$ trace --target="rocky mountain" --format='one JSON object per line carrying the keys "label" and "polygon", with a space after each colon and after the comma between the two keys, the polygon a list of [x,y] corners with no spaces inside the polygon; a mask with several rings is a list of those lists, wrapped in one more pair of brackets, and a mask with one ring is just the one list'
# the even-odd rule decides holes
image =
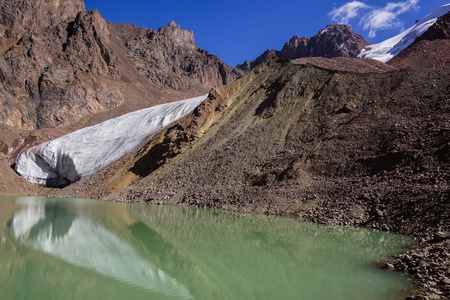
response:
{"label": "rocky mountain", "polygon": [[169,101],[158,92],[162,89],[182,92],[174,99],[181,99],[183,94],[188,95],[204,93],[211,88],[232,81],[242,73],[226,65],[220,59],[195,45],[192,32],[184,30],[173,23],[156,31],[123,24],[119,25],[106,22],[98,11],[86,11],[82,0],[71,1],[49,0],[5,0],[0,3],[0,104],[1,108],[0,119],[1,123],[26,129],[52,128],[75,123],[86,116],[126,105],[133,106],[134,109]]}
{"label": "rocky mountain", "polygon": [[195,44],[193,32],[181,29],[174,21],[171,21],[168,26],[163,26],[156,31],[151,29],[138,28],[134,25],[122,24],[111,24],[111,27],[119,34],[128,50],[127,56],[134,62],[135,68],[142,74],[146,76],[154,83],[158,85],[167,86],[174,89],[187,88],[189,89],[198,84],[205,87],[213,87],[230,83],[243,73],[227,65],[217,57],[200,48]]}
{"label": "rocky mountain", "polygon": [[294,59],[308,57],[356,57],[363,48],[370,44],[361,35],[354,33],[350,26],[338,24],[332,24],[321,30],[317,34],[310,38],[304,37],[300,38],[295,35],[284,45],[281,51],[271,49],[267,50],[260,56],[252,62],[247,61],[243,64],[236,67],[247,72],[266,60],[273,57],[285,59]]}

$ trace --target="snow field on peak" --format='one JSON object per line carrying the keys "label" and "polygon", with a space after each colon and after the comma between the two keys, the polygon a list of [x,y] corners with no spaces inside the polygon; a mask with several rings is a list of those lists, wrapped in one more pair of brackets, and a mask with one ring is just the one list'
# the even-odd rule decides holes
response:
{"label": "snow field on peak", "polygon": [[362,50],[358,57],[374,59],[384,63],[388,61],[398,54],[407,47],[414,42],[415,39],[421,35],[432,25],[438,20],[436,19],[450,11],[450,4],[446,4],[422,19],[410,28],[395,36],[380,43],[367,46],[366,48]]}
{"label": "snow field on peak", "polygon": [[156,134],[173,122],[185,116],[192,111],[202,102],[206,99],[208,95],[155,106],[129,113],[93,126],[87,127],[56,139],[31,148],[22,153],[16,161],[15,170],[26,179],[32,183],[54,187],[64,186],[91,175],[121,157],[138,149],[144,145]]}

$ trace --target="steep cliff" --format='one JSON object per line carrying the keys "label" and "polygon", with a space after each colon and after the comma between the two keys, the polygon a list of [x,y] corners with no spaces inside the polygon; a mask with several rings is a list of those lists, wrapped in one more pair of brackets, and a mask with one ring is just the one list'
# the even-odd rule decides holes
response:
{"label": "steep cliff", "polygon": [[[53,0],[39,0],[17,1],[7,0],[0,3],[0,123],[27,129],[42,129],[74,124],[86,116],[116,108],[123,104],[128,105],[123,112],[179,99],[184,95],[189,96],[202,94],[212,88],[233,81],[242,73],[226,65],[220,59],[195,45],[192,32],[182,29],[174,23],[156,30],[138,28],[132,25],[117,25],[106,22],[98,11],[86,11],[82,0],[71,1]],[[161,90],[176,91],[173,97],[166,97],[170,92],[161,93]]]}

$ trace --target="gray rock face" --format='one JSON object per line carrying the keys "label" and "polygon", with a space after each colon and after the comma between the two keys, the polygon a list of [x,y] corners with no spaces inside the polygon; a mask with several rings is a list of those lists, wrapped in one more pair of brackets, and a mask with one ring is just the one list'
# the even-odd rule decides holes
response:
{"label": "gray rock face", "polygon": [[310,56],[327,57],[356,57],[362,49],[371,43],[366,41],[362,36],[353,32],[350,26],[338,24],[332,24],[321,30],[314,36],[310,39],[308,44],[310,51]]}

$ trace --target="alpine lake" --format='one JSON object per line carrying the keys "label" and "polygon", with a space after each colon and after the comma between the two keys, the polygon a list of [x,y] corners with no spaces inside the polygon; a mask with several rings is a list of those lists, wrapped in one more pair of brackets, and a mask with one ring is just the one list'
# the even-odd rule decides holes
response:
{"label": "alpine lake", "polygon": [[307,299],[403,299],[411,284],[407,277],[378,267],[377,263],[407,249],[411,242],[410,238],[361,228],[324,226],[302,222],[296,219],[260,215],[238,214],[202,208],[157,206],[141,204],[110,203],[91,200],[32,197],[0,197],[0,299]]}

